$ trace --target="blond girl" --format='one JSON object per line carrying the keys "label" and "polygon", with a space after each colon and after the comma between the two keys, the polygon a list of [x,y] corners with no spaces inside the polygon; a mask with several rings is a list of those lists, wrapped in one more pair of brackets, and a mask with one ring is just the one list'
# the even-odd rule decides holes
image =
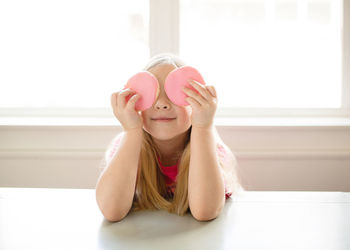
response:
{"label": "blond girl", "polygon": [[[140,97],[133,89],[127,89],[111,94],[111,105],[115,116],[121,124],[123,131],[115,136],[108,147],[105,156],[105,163],[96,185],[96,198],[99,208],[106,219],[113,222],[120,221],[131,211],[162,209],[182,216],[189,212],[196,220],[205,221],[216,218],[223,209],[226,199],[243,189],[237,176],[237,163],[236,158],[232,152],[221,139],[214,125],[214,116],[217,108],[218,98],[214,87],[200,84],[194,81],[190,83],[197,92],[187,88],[182,90],[187,96],[186,101],[191,105],[185,106],[178,106],[171,102],[164,91],[164,82],[168,74],[173,70],[186,64],[175,55],[168,53],[164,53],[153,56],[143,70],[150,72],[157,78],[160,88],[159,95],[151,108],[137,112],[134,105]],[[127,95],[133,95],[127,103],[125,99]]]}

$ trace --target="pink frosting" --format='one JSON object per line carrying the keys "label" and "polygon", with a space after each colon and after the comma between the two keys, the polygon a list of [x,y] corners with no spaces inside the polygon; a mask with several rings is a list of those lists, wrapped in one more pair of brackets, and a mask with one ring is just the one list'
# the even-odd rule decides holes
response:
{"label": "pink frosting", "polygon": [[[123,89],[129,88],[137,92],[140,96],[140,97],[135,104],[135,109],[138,111],[142,111],[147,109],[151,107],[155,101],[157,97],[159,90],[159,86],[157,78],[154,75],[147,71],[143,71],[136,74],[129,79],[126,85],[125,85]],[[130,101],[129,100],[133,95],[133,94],[126,97],[126,102]]]}
{"label": "pink frosting", "polygon": [[[188,80],[194,80],[201,84],[205,85],[204,79],[201,75],[198,70],[190,66],[181,66],[183,67],[177,68],[170,72],[165,80],[164,89],[167,95],[171,101],[175,104],[179,106],[184,106],[191,105],[184,99],[188,97],[185,93],[182,88],[184,86],[193,90],[193,91],[199,93],[196,89],[189,84]],[[151,107],[157,98],[160,90],[158,81],[156,77],[150,72],[146,71],[141,71],[131,77],[126,84],[123,89],[129,88],[135,91],[141,96],[135,104],[135,109],[138,111],[142,111],[147,109]],[[135,94],[131,94],[126,97],[126,102],[130,101],[128,100]]]}
{"label": "pink frosting", "polygon": [[199,71],[194,68],[190,66],[185,66],[175,69],[169,73],[165,81],[164,88],[167,95],[171,101],[175,104],[179,106],[186,106],[190,104],[184,99],[188,97],[183,91],[182,88],[184,86],[189,88],[198,93],[196,89],[189,84],[188,80],[194,80],[204,85],[205,85],[204,80]]}

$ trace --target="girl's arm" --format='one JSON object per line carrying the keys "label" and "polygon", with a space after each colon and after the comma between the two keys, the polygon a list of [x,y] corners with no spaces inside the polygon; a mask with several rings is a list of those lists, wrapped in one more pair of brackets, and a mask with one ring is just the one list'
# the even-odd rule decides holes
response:
{"label": "girl's arm", "polygon": [[189,170],[188,193],[190,210],[193,216],[198,220],[208,220],[216,218],[220,213],[225,203],[225,193],[224,180],[221,167],[220,167],[217,153],[214,126],[209,127],[211,128],[204,129],[196,127],[192,127],[191,138],[191,156]]}
{"label": "girl's arm", "polygon": [[138,130],[125,131],[116,152],[104,171],[102,173],[97,181],[96,190],[96,199],[99,207],[105,218],[111,221],[118,221],[125,217],[129,211],[132,205],[136,184],[137,172],[139,159],[139,155],[141,150],[142,138],[142,130]]}

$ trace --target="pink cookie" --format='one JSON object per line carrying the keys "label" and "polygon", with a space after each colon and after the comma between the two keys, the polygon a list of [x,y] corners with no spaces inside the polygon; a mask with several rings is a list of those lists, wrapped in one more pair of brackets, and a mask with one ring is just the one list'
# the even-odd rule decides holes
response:
{"label": "pink cookie", "polygon": [[[127,83],[124,87],[123,89],[129,88],[137,92],[140,96],[140,97],[135,104],[135,107],[136,111],[142,111],[147,109],[151,107],[157,98],[159,94],[159,84],[157,78],[151,73],[147,71],[143,71],[136,74],[129,79]],[[128,100],[135,94],[133,94],[126,96],[126,102],[130,101]]]}
{"label": "pink cookie", "polygon": [[182,67],[175,69],[169,73],[165,81],[164,88],[167,95],[171,101],[175,104],[179,106],[184,106],[191,105],[184,99],[188,97],[183,91],[182,88],[184,86],[191,89],[196,92],[199,93],[196,89],[189,84],[188,80],[194,80],[204,85],[205,85],[204,80],[199,71],[192,67],[188,66],[182,66]]}

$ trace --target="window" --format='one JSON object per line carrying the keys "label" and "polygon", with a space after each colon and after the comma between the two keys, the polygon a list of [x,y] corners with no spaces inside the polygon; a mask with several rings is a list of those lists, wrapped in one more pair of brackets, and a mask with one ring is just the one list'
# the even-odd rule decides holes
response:
{"label": "window", "polygon": [[[345,49],[350,50],[349,21],[343,15],[350,15],[349,4],[342,0],[133,0],[125,2],[68,0],[58,1],[17,1],[0,1],[0,114],[23,114],[24,109],[33,114],[42,114],[45,107],[50,115],[55,110],[63,110],[60,114],[79,113],[110,116],[110,94],[121,89],[129,77],[142,68],[150,56],[160,52],[173,52],[199,69],[207,83],[216,87],[220,100],[217,114],[225,116],[253,114],[266,115],[267,110],[282,114],[288,109],[296,111],[288,113],[300,114],[307,110],[311,110],[308,114],[350,114],[350,76],[344,68],[350,65],[349,53],[345,54]],[[257,111],[252,113],[245,111],[250,109]]]}
{"label": "window", "polygon": [[216,85],[220,98],[221,106],[230,107],[279,108],[341,108],[341,100],[341,2],[336,0],[275,0],[270,1],[258,0],[182,0],[180,6],[180,44],[179,48],[181,55],[188,57],[200,67],[206,75],[209,83]]}
{"label": "window", "polygon": [[[0,1],[0,108],[19,107],[33,108],[106,107],[110,105],[110,95],[123,85],[130,75],[143,66],[149,57],[148,34],[149,2],[140,0],[133,0],[120,2],[111,0],[103,1],[65,0],[55,1],[37,0],[31,1],[18,0],[14,1]],[[141,62],[138,66],[135,57]]]}

